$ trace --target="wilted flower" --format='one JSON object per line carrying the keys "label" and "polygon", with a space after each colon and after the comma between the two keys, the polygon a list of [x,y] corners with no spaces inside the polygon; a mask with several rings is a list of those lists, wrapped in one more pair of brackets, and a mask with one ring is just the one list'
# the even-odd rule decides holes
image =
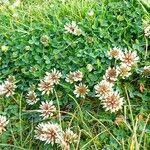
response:
{"label": "wilted flower", "polygon": [[143,121],[144,119],[144,115],[142,114],[140,114],[137,116],[139,121]]}
{"label": "wilted flower", "polygon": [[44,117],[44,119],[45,119],[49,117],[53,116],[53,115],[56,111],[56,107],[54,106],[52,101],[49,102],[47,101],[45,102],[41,102],[42,104],[40,106],[40,110],[38,111],[42,114],[40,115]]}
{"label": "wilted flower", "polygon": [[124,79],[125,77],[129,77],[131,74],[130,70],[131,72],[131,68],[125,64],[121,64],[121,66],[117,67],[118,71],[119,71],[119,75]]}
{"label": "wilted flower", "polygon": [[114,123],[118,125],[124,122],[125,119],[123,115],[118,115],[116,118]]}
{"label": "wilted flower", "polygon": [[77,87],[77,85],[75,85],[74,95],[75,93],[76,97],[80,97],[85,98],[85,95],[88,94],[89,90],[87,86],[84,84],[80,83]]}
{"label": "wilted flower", "polygon": [[46,71],[46,75],[44,79],[46,82],[55,84],[59,84],[61,76],[62,76],[61,73],[54,68],[51,73],[47,72]]}
{"label": "wilted flower", "polygon": [[69,129],[71,128],[69,128],[64,131],[66,132],[63,132],[63,140],[67,143],[69,144],[77,142],[78,135],[74,133],[74,132]]}
{"label": "wilted flower", "polygon": [[15,83],[16,79],[14,76],[7,76],[9,77],[5,80],[9,82]]}
{"label": "wilted flower", "polygon": [[104,80],[108,81],[108,82],[112,83],[117,80],[118,74],[119,73],[117,69],[113,67],[114,68],[109,67],[106,71],[105,75],[104,76]]}
{"label": "wilted flower", "polygon": [[3,85],[4,93],[6,96],[7,97],[14,95],[14,90],[15,92],[16,87],[15,83],[7,81],[5,81]]}
{"label": "wilted flower", "polygon": [[42,35],[40,39],[40,41],[44,46],[48,46],[49,44],[49,37],[46,35]]}
{"label": "wilted flower", "polygon": [[142,83],[140,83],[139,90],[142,92],[144,92],[145,88],[144,84]]}
{"label": "wilted flower", "polygon": [[50,92],[53,92],[53,87],[54,87],[53,83],[43,81],[42,79],[39,84],[38,83],[39,89],[38,87],[39,91],[42,91],[42,96],[44,94],[48,94],[49,96]]}
{"label": "wilted flower", "polygon": [[75,71],[74,74],[74,81],[82,81],[83,75],[83,73],[82,72],[78,70],[79,71]]}
{"label": "wilted flower", "polygon": [[88,12],[88,15],[92,17],[94,15],[94,11],[92,10]]}
{"label": "wilted flower", "polygon": [[134,65],[138,62],[139,58],[137,55],[137,52],[135,51],[132,52],[131,50],[127,51],[126,49],[125,52],[122,54],[121,59],[122,62],[127,65],[130,66]]}
{"label": "wilted flower", "polygon": [[121,57],[123,52],[121,51],[122,50],[116,47],[115,47],[111,49],[110,50],[108,53],[109,58],[112,59],[110,58],[120,59],[120,57]]}
{"label": "wilted flower", "polygon": [[93,68],[92,64],[87,64],[87,66],[86,67],[89,72],[90,72],[94,69]]}
{"label": "wilted flower", "polygon": [[32,90],[28,92],[26,98],[27,103],[30,105],[32,105],[36,103],[39,99],[38,97],[37,99],[37,94]]}
{"label": "wilted flower", "polygon": [[150,25],[146,27],[144,31],[146,37],[150,38]]}
{"label": "wilted flower", "polygon": [[123,98],[121,98],[118,92],[114,92],[112,93],[105,98],[102,102],[103,106],[103,109],[104,107],[107,112],[108,110],[112,113],[113,112],[119,111],[117,110],[122,109],[123,103]]}
{"label": "wilted flower", "polygon": [[94,86],[96,94],[97,97],[102,98],[107,97],[112,91],[112,84],[111,84],[108,82],[104,80],[102,80],[102,81],[98,83],[98,84]]}
{"label": "wilted flower", "polygon": [[74,72],[70,72],[66,77],[65,81],[71,83],[71,85],[74,81]]}
{"label": "wilted flower", "polygon": [[49,144],[50,142],[53,146],[54,143],[60,143],[60,142],[62,138],[62,130],[58,124],[56,124],[48,122],[49,123],[41,123],[36,127],[35,134],[35,138],[41,140],[41,141],[45,141],[45,143]]}
{"label": "wilted flower", "polygon": [[64,27],[66,31],[75,35],[78,35],[78,37],[81,33],[82,32],[80,28],[79,30],[79,28],[75,21],[72,21],[72,23],[67,23],[69,24],[64,25]]}
{"label": "wilted flower", "polygon": [[8,123],[9,122],[5,116],[0,115],[0,135],[3,131],[7,130],[5,128]]}
{"label": "wilted flower", "polygon": [[66,132],[63,132],[63,141],[65,142],[61,143],[61,145],[62,149],[65,150],[70,150],[70,144],[78,142],[77,141],[78,135],[74,133],[73,134],[73,130],[72,132],[69,128],[64,131]]}
{"label": "wilted flower", "polygon": [[146,76],[150,76],[150,66],[144,66],[143,70],[143,74]]}

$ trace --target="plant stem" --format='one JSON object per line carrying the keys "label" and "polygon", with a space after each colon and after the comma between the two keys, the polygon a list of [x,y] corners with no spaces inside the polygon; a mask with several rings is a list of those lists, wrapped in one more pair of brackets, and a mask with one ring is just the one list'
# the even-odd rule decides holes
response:
{"label": "plant stem", "polygon": [[60,105],[57,93],[56,92],[54,88],[54,91],[57,103],[58,110],[59,120],[60,126],[62,127],[61,119],[60,106]]}
{"label": "plant stem", "polygon": [[148,41],[146,37],[145,38],[146,46],[144,59],[146,60],[148,49]]}

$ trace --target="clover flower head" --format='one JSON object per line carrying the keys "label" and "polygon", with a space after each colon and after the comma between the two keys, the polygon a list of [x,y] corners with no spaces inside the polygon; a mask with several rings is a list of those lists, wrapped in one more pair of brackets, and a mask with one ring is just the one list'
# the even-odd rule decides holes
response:
{"label": "clover flower head", "polygon": [[0,134],[2,134],[2,132],[6,130],[5,128],[8,123],[9,122],[5,116],[0,115]]}
{"label": "clover flower head", "polygon": [[79,30],[79,28],[75,21],[70,22],[72,23],[66,23],[68,24],[64,25],[65,30],[69,33],[73,34],[74,35],[78,35],[79,36],[82,32],[80,28]]}
{"label": "clover flower head", "polygon": [[36,127],[35,134],[35,138],[45,142],[47,144],[51,143],[53,145],[55,143],[60,143],[63,137],[63,133],[61,128],[60,127],[57,123],[53,123],[47,122],[49,123],[41,123]]}
{"label": "clover flower head", "polygon": [[113,90],[112,91],[112,87],[113,85],[105,80],[103,80],[94,86],[96,94],[96,96],[100,98],[101,99],[108,96]]}
{"label": "clover flower head", "polygon": [[137,52],[135,51],[127,50],[127,48],[123,54],[122,53],[121,59],[122,63],[126,64],[126,65],[131,67],[132,66],[136,64],[137,64],[138,60],[139,62],[139,57],[137,56]]}
{"label": "clover flower head", "polygon": [[26,98],[26,102],[30,105],[32,105],[38,102],[36,101],[39,101],[39,98],[38,98],[36,93],[32,90],[30,90],[27,94]]}
{"label": "clover flower head", "polygon": [[126,65],[127,64],[122,63],[121,65],[117,67],[117,68],[119,72],[119,76],[120,76],[124,79],[126,78],[124,77],[129,77],[131,74],[130,70],[131,72],[131,67]]}
{"label": "clover flower head", "polygon": [[48,94],[53,93],[53,89],[54,87],[53,83],[47,82],[43,80],[42,79],[38,85],[39,86],[38,90],[41,91],[42,91],[42,95],[46,94],[50,95]]}
{"label": "clover flower head", "polygon": [[89,91],[88,86],[87,86],[84,84],[80,83],[79,85],[75,85],[74,95],[75,93],[76,97],[80,97],[85,98],[85,95],[87,95]]}
{"label": "clover flower head", "polygon": [[41,102],[40,108],[39,112],[40,112],[42,117],[44,117],[44,119],[49,118],[47,117],[52,117],[56,111],[56,107],[54,106],[53,101],[48,101],[50,102],[47,101],[45,102]]}
{"label": "clover flower head", "polygon": [[108,53],[108,55],[110,59],[114,58],[118,60],[119,58],[120,60],[120,56],[121,57],[123,52],[122,51],[122,50],[116,47],[115,47],[111,49],[110,50]]}
{"label": "clover flower head", "polygon": [[44,78],[45,81],[49,83],[58,84],[59,84],[61,76],[62,76],[61,73],[62,72],[60,72],[54,68],[50,73],[48,72],[46,72],[46,76]]}
{"label": "clover flower head", "polygon": [[119,111],[117,110],[122,109],[123,103],[123,98],[119,96],[121,95],[117,92],[114,92],[109,95],[104,99],[103,99],[102,103],[103,105],[103,109],[104,107],[106,111],[110,111],[111,113],[114,112]]}

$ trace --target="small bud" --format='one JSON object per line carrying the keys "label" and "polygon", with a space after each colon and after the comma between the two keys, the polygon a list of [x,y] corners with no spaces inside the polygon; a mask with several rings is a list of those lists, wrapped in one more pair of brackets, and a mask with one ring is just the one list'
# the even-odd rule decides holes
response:
{"label": "small bud", "polygon": [[40,41],[44,46],[48,46],[49,44],[49,37],[46,35],[42,35],[40,39]]}
{"label": "small bud", "polygon": [[118,21],[123,21],[124,19],[124,17],[120,15],[118,15],[117,18]]}
{"label": "small bud", "polygon": [[123,123],[124,121],[124,116],[122,115],[118,115],[115,120],[115,124],[119,125]]}
{"label": "small bud", "polygon": [[93,70],[93,66],[90,64],[89,63],[86,67],[89,72],[91,72]]}
{"label": "small bud", "polygon": [[86,38],[87,43],[89,43],[90,44],[94,42],[94,38],[89,36]]}
{"label": "small bud", "polygon": [[7,52],[9,47],[4,45],[2,47],[1,45],[1,49],[3,52]]}
{"label": "small bud", "polygon": [[32,48],[30,46],[26,46],[25,49],[27,51],[28,51]]}
{"label": "small bud", "polygon": [[92,10],[88,12],[88,14],[91,18],[94,14],[94,11]]}

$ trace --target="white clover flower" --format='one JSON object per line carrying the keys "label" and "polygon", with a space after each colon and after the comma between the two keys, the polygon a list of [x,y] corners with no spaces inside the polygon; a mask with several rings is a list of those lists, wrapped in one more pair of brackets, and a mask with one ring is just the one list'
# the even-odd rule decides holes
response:
{"label": "white clover flower", "polygon": [[48,122],[49,123],[41,123],[36,127],[35,134],[35,138],[45,142],[47,144],[51,143],[53,145],[54,143],[58,143],[62,142],[61,140],[63,139],[63,135],[62,130],[59,125],[55,123],[56,124],[52,123]]}
{"label": "white clover flower", "polygon": [[119,75],[124,79],[126,78],[124,77],[129,77],[131,74],[130,70],[131,72],[131,67],[130,67],[125,64],[121,64],[120,66],[117,66],[118,72],[119,70]]}
{"label": "white clover flower", "polygon": [[150,38],[150,25],[148,26],[144,29],[145,36],[149,38]]}
{"label": "white clover flower", "polygon": [[36,101],[39,101],[39,98],[37,98],[37,94],[32,90],[28,92],[26,98],[26,102],[30,105],[32,105],[38,102]]}
{"label": "white clover flower", "polygon": [[53,105],[53,101],[48,102],[48,101],[44,102],[41,102],[39,113],[40,111],[41,115],[39,115],[45,118],[43,119],[49,118],[47,117],[52,117],[56,111],[56,107]]}
{"label": "white clover flower", "polygon": [[90,72],[94,69],[93,68],[92,64],[87,64],[87,66],[86,67],[89,72]]}
{"label": "white clover flower", "polygon": [[44,78],[45,82],[56,84],[59,84],[61,76],[62,76],[61,73],[54,68],[51,73],[47,72],[46,71],[46,76]]}
{"label": "white clover flower", "polygon": [[66,77],[65,81],[71,83],[72,84],[75,80],[75,82],[80,81],[82,81],[83,77],[83,73],[82,72],[78,70],[79,71],[71,72],[66,76]]}
{"label": "white clover flower", "polygon": [[66,77],[65,81],[71,83],[71,85],[74,81],[74,72],[70,72]]}
{"label": "white clover flower", "polygon": [[15,83],[9,81],[5,81],[3,85],[3,93],[4,93],[6,97],[13,96],[15,93],[16,86]]}
{"label": "white clover flower", "polygon": [[103,100],[102,99],[103,109],[104,107],[106,111],[110,111],[111,113],[114,112],[119,111],[117,110],[122,109],[123,103],[123,98],[121,97],[120,96],[118,92],[114,92],[109,95]]}
{"label": "white clover flower", "polygon": [[80,28],[79,30],[79,28],[75,21],[72,21],[72,23],[68,23],[65,25],[64,26],[65,30],[69,33],[76,35],[78,35],[79,36],[82,32]]}
{"label": "white clover flower", "polygon": [[51,93],[53,93],[53,89],[54,87],[53,83],[43,81],[42,79],[38,85],[39,86],[38,90],[41,91],[42,91],[42,95],[47,94],[49,95],[51,91]]}
{"label": "white clover flower", "polygon": [[136,51],[130,51],[132,50],[127,51],[127,48],[123,54],[122,53],[121,59],[122,63],[123,63],[129,66],[135,65],[139,60],[139,56],[138,58],[137,53]]}
{"label": "white clover flower", "polygon": [[82,81],[83,77],[83,73],[82,72],[78,70],[79,71],[75,71],[74,74],[74,81]]}
{"label": "white clover flower", "polygon": [[77,85],[75,85],[74,95],[75,93],[76,97],[80,97],[85,98],[85,95],[87,95],[89,91],[88,86],[87,86],[84,84],[80,83],[77,87]]}
{"label": "white clover flower", "polygon": [[108,82],[104,80],[103,80],[94,86],[96,94],[96,97],[99,97],[101,99],[108,96],[109,94],[113,92],[112,86],[113,85]]}
{"label": "white clover flower", "polygon": [[116,47],[115,47],[111,49],[110,50],[108,53],[108,55],[110,59],[114,58],[118,60],[119,59],[120,59],[123,53],[122,50]]}
{"label": "white clover flower", "polygon": [[5,116],[0,115],[0,134],[2,134],[2,132],[6,130],[5,128],[8,123],[9,122]]}
{"label": "white clover flower", "polygon": [[117,79],[119,73],[117,69],[114,67],[113,68],[109,67],[106,71],[105,75],[103,76],[104,80],[108,81],[106,82],[114,83]]}

